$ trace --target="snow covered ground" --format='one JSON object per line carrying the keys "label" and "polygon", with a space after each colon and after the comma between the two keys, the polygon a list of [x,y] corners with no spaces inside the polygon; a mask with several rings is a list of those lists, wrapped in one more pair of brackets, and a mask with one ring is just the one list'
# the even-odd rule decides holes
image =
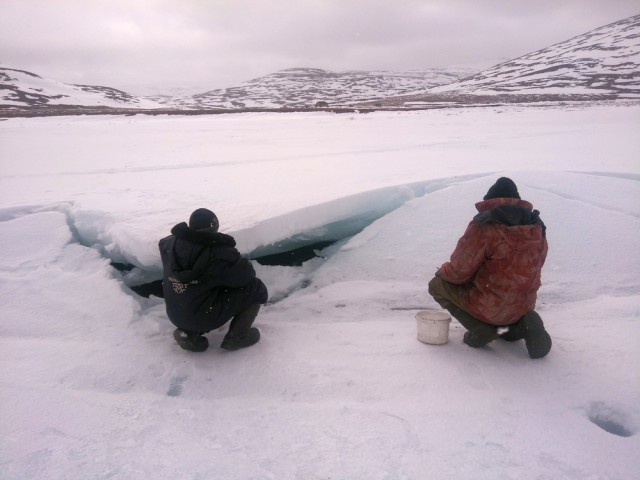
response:
{"label": "snow covered ground", "polygon": [[[513,107],[357,115],[309,114],[245,114],[199,117],[72,117],[0,121],[0,478],[5,479],[522,479],[633,479],[640,469],[640,141],[640,106],[602,106],[557,108]],[[415,312],[438,307],[425,290],[433,273],[448,257],[487,188],[501,175],[513,178],[547,223],[550,249],[537,305],[555,344],[545,359],[530,360],[522,343],[497,342],[477,351],[462,345],[463,327],[453,321],[448,344],[435,347],[417,342]],[[240,250],[255,255],[278,252],[291,244],[346,237],[300,267],[257,265],[256,269],[270,289],[272,303],[263,308],[256,323],[264,335],[257,346],[233,353],[218,348],[225,331],[210,332],[211,349],[201,355],[184,352],[173,342],[162,299],[137,297],[126,285],[157,277],[160,268],[157,241],[199,206],[216,211],[223,231],[237,236]],[[137,266],[126,275],[112,267],[113,261]]]}

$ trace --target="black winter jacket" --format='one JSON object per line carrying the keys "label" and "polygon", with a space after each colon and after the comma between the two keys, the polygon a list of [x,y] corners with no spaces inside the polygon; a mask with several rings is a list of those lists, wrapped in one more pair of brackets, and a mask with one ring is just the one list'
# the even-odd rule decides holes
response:
{"label": "black winter jacket", "polygon": [[186,330],[204,333],[222,326],[232,317],[253,304],[266,303],[268,295],[267,289],[261,280],[256,277],[254,269],[249,260],[241,256],[235,247],[236,243],[233,237],[219,232],[192,229],[184,222],[172,227],[171,235],[160,240],[159,246],[163,267],[163,290],[167,314],[172,323],[177,327]]}

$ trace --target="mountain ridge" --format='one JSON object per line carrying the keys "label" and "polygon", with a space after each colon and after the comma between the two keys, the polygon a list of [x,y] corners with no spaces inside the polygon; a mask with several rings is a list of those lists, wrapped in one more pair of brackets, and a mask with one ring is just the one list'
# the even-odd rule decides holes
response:
{"label": "mountain ridge", "polygon": [[573,95],[577,97],[588,95],[596,97],[618,99],[640,99],[640,14],[606,25],[539,50],[496,65],[461,80],[430,89],[429,94],[483,95]]}
{"label": "mountain ridge", "polygon": [[315,68],[290,68],[250,80],[238,86],[225,89],[221,89],[192,96],[198,107],[238,108],[255,107],[280,108],[314,106],[320,102],[329,105],[349,105],[363,101],[380,99],[390,95],[400,95],[411,92],[425,91],[434,86],[449,83],[471,73],[463,68],[392,71],[361,71],[357,70],[338,72]]}
{"label": "mountain ridge", "polygon": [[51,112],[80,110],[85,113],[108,111],[150,111],[180,113],[245,111],[253,109],[282,110],[360,108],[423,108],[500,103],[514,103],[611,100],[640,100],[640,14],[597,28],[583,34],[477,72],[462,68],[391,71],[351,71],[337,72],[316,68],[290,68],[252,79],[232,87],[183,96],[161,95],[138,97],[110,87],[66,84],[46,79],[28,71],[0,66],[0,112],[23,111]]}
{"label": "mountain ridge", "polygon": [[20,69],[0,66],[0,106],[33,107],[48,105],[83,105],[111,107],[118,107],[124,105],[132,105],[141,107],[150,106],[149,102],[140,97],[136,97],[125,92],[111,87],[91,85],[67,84],[44,78],[32,72]]}

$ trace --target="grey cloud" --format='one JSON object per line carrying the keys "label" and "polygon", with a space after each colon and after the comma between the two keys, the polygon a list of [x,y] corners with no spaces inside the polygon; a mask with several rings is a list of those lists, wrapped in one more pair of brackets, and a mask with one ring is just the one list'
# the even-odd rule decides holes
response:
{"label": "grey cloud", "polygon": [[91,0],[4,0],[0,5],[0,60],[3,64],[32,71],[64,82],[105,84],[139,93],[147,86],[189,86],[195,91],[227,86],[284,68],[302,66],[339,70],[356,69],[418,69],[468,63],[489,63],[525,54],[639,12],[636,0],[485,0],[423,0],[212,0]]}

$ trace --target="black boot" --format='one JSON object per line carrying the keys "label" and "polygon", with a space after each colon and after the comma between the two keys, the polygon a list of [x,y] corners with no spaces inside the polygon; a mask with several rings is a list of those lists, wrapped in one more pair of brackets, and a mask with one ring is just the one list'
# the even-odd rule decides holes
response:
{"label": "black boot", "polygon": [[543,322],[539,315],[534,311],[528,311],[521,319],[519,323],[521,323],[524,331],[524,338],[527,350],[531,359],[541,358],[547,355],[551,349],[552,343],[551,338],[545,329]]}
{"label": "black boot", "polygon": [[173,337],[180,347],[186,350],[194,352],[202,352],[208,349],[209,344],[208,339],[197,332],[186,331],[181,329],[176,329],[173,334]]}
{"label": "black boot", "polygon": [[251,346],[255,344],[259,341],[260,337],[260,333],[258,329],[252,326],[247,333],[247,334],[241,337],[228,333],[223,340],[221,347],[222,348],[229,351],[232,351]]}
{"label": "black boot", "polygon": [[494,340],[498,337],[496,328],[478,320],[462,309],[456,306],[453,306],[447,309],[468,331],[463,335],[463,342],[473,348],[478,348],[486,345]]}
{"label": "black boot", "polygon": [[479,348],[484,346],[493,341],[496,337],[495,332],[491,333],[488,333],[481,330],[472,330],[465,332],[463,338],[463,342],[470,347],[475,348]]}
{"label": "black boot", "polygon": [[524,339],[525,329],[521,318],[519,321],[513,324],[501,328],[507,328],[506,332],[499,335],[501,339],[511,342],[520,340]]}
{"label": "black boot", "polygon": [[258,342],[260,338],[260,331],[252,325],[260,309],[260,304],[253,304],[245,310],[237,314],[232,320],[228,332],[224,338],[220,348],[231,351],[251,346]]}

